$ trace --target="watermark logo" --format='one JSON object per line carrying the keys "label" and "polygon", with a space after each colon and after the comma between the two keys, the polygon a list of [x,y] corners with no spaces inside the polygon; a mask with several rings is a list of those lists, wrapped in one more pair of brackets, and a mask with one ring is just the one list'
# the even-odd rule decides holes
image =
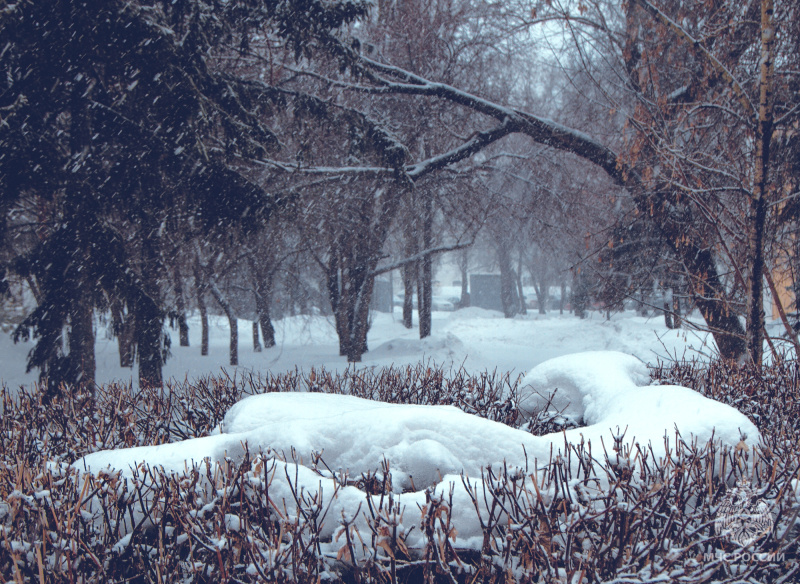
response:
{"label": "watermark logo", "polygon": [[746,547],[770,533],[774,525],[774,521],[767,505],[764,501],[760,500],[756,492],[745,479],[741,479],[736,486],[727,492],[719,508],[715,522],[715,530],[718,536],[723,537],[743,548]]}

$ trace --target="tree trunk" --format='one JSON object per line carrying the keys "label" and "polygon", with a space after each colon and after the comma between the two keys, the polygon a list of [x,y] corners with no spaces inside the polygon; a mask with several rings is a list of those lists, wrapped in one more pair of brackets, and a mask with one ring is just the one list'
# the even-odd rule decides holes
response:
{"label": "tree trunk", "polygon": [[330,251],[330,258],[327,266],[326,281],[327,290],[332,312],[334,316],[336,330],[339,343],[339,356],[347,356],[347,331],[346,324],[340,313],[340,309],[342,301],[339,265],[340,267],[339,251],[337,246],[333,245]]}
{"label": "tree trunk", "polygon": [[406,190],[390,187],[375,192],[374,196],[361,198],[355,207],[344,213],[343,225],[332,234],[329,243],[329,259],[327,267],[328,291],[335,317],[337,333],[339,337],[340,349],[350,362],[358,362],[367,350],[367,335],[369,328],[370,302],[373,292],[375,273],[392,219],[399,206],[400,196]]}
{"label": "tree trunk", "polygon": [[719,276],[711,250],[707,248],[701,249],[693,245],[677,246],[688,273],[694,275],[705,275],[704,279],[696,278],[693,293],[694,301],[712,333],[721,357],[730,360],[739,360],[747,351],[747,346],[745,342],[745,331],[736,313],[731,310],[724,293],[722,283]]}
{"label": "tree trunk", "polygon": [[272,294],[273,276],[271,272],[267,273],[261,272],[253,261],[250,268],[255,276],[254,280],[254,293],[257,311],[265,348],[270,348],[276,345],[274,328],[271,321],[271,316],[270,305]]}
{"label": "tree trunk", "polygon": [[269,305],[267,305],[264,309],[259,311],[259,319],[261,327],[261,331],[264,342],[264,346],[267,348],[274,347],[276,344],[274,327],[273,326],[271,320]]}
{"label": "tree trunk", "polygon": [[207,306],[205,302],[203,291],[198,290],[197,295],[197,301],[201,319],[201,356],[207,356],[209,352],[209,326]]}
{"label": "tree trunk", "polygon": [[207,305],[205,300],[208,289],[208,285],[207,276],[200,260],[200,251],[198,247],[195,254],[193,270],[194,272],[194,284],[197,304],[201,319],[201,356],[207,356],[209,353],[209,326]]}
{"label": "tree trunk", "polygon": [[419,325],[419,335],[421,339],[430,336],[432,331],[432,261],[430,255],[425,255],[421,261],[421,276],[418,282],[418,303]]}
{"label": "tree trunk", "polygon": [[113,326],[114,332],[118,341],[118,349],[120,362],[120,366],[130,368],[134,367],[136,354],[135,331],[135,325],[133,321],[133,315],[131,312],[125,313],[123,304],[119,301],[114,301],[111,307]]}
{"label": "tree trunk", "polygon": [[358,241],[342,241],[331,253],[332,258],[328,266],[328,290],[334,315],[341,355],[346,356],[349,362],[360,362],[362,354],[367,352],[367,334],[369,327],[369,302],[373,291],[374,277],[371,273],[377,260],[364,259]]}
{"label": "tree trunk", "polygon": [[497,248],[497,258],[500,271],[501,285],[501,301],[505,318],[511,318],[517,314],[518,308],[515,296],[515,277],[511,262],[510,251],[505,242],[499,242]]}
{"label": "tree trunk", "polygon": [[258,320],[254,320],[252,323],[253,341],[254,352],[262,352],[263,349],[260,341],[259,334],[259,327]]}
{"label": "tree trunk", "polygon": [[230,333],[229,354],[230,357],[229,362],[232,367],[238,365],[238,321],[232,306],[213,279],[212,278],[209,288],[213,296],[224,312],[229,322]]}
{"label": "tree trunk", "polygon": [[62,355],[64,327],[41,330],[39,339],[34,350],[40,354],[40,368],[39,383],[46,387],[46,394],[48,399],[56,395],[61,390],[61,385],[65,380],[63,368],[64,359]]}
{"label": "tree trunk", "polygon": [[79,386],[88,388],[94,393],[96,363],[94,350],[95,338],[93,323],[93,312],[92,305],[79,300],[73,304],[70,316],[69,349],[69,355],[72,366],[74,382]]}
{"label": "tree trunk", "polygon": [[[538,306],[538,313],[542,315],[546,314],[549,301],[549,283],[542,278],[534,286],[534,290],[536,294]],[[561,313],[563,314],[564,299],[565,291],[565,284],[562,284],[562,297],[560,307]]]}
{"label": "tree trunk", "polygon": [[230,365],[234,366],[238,365],[238,321],[234,314],[228,317],[230,328]]}
{"label": "tree trunk", "polygon": [[680,301],[680,296],[673,291],[672,299],[673,313],[673,327],[676,329],[681,328],[682,324],[682,315]]}
{"label": "tree trunk", "polygon": [[[419,335],[421,339],[430,336],[432,331],[432,299],[433,293],[432,260],[432,254],[425,254],[420,261],[420,272],[418,301],[419,309]],[[433,246],[433,208],[432,193],[426,191],[424,195],[423,210],[422,250],[430,250]]]}
{"label": "tree trunk", "polygon": [[[354,284],[349,287],[344,287],[340,292],[339,302],[335,315],[337,329],[340,333],[340,352],[344,354],[349,362],[361,362],[363,353],[368,351],[366,340],[369,327],[369,300],[371,296],[374,280],[373,278],[368,278],[359,285]],[[363,272],[363,267],[357,269]]]}
{"label": "tree trunk", "polygon": [[666,328],[671,330],[675,328],[671,306],[672,302],[672,289],[665,289],[663,296],[663,304],[664,316]]}
{"label": "tree trunk", "polygon": [[417,270],[417,262],[412,262],[403,267],[402,271],[404,291],[403,308],[403,324],[405,328],[410,329],[413,327],[413,302],[414,288],[417,278],[415,277]]}
{"label": "tree trunk", "polygon": [[465,308],[470,306],[470,298],[468,288],[468,276],[469,278],[468,269],[468,249],[463,249],[460,255],[459,264],[461,275],[461,294],[458,308]]}
{"label": "tree trunk", "polygon": [[[415,286],[418,284],[420,276],[420,266],[418,260],[404,265],[402,269],[402,274],[404,291],[403,308],[403,324],[405,328],[410,329],[413,327],[413,298]],[[417,235],[407,226],[405,236],[405,242],[404,249],[406,257],[414,257],[420,251],[417,239]]]}
{"label": "tree trunk", "polygon": [[182,347],[189,347],[189,331],[186,316],[186,309],[183,288],[182,276],[176,262],[173,269],[174,277],[174,284],[176,299],[176,306],[179,334],[179,345]]}
{"label": "tree trunk", "polygon": [[560,287],[561,295],[559,301],[559,315],[563,315],[566,299],[567,290],[566,283],[562,280]]}
{"label": "tree trunk", "polygon": [[773,0],[761,0],[761,44],[758,122],[756,133],[756,148],[754,178],[754,191],[750,206],[748,247],[750,256],[749,287],[747,314],[747,346],[750,360],[760,369],[762,363],[765,322],[763,303],[763,286],[765,263],[765,233],[767,220],[769,179],[768,175],[773,124],[773,80],[775,29],[773,19]]}
{"label": "tree trunk", "polygon": [[[93,315],[94,301],[92,283],[87,281],[87,269],[92,260],[91,236],[92,203],[88,194],[83,171],[69,173],[66,187],[67,201],[65,205],[65,218],[70,226],[71,248],[76,250],[64,275],[63,289],[67,297],[67,317],[69,326],[68,341],[69,354],[63,362],[57,380],[81,387],[87,387],[94,393],[95,369]],[[85,94],[91,91],[85,78],[79,76],[75,80],[70,97],[70,149],[77,168],[82,166],[81,160],[87,154],[90,141],[90,116],[87,110]]]}
{"label": "tree trunk", "polygon": [[270,348],[276,345],[274,328],[271,319],[270,304],[269,299],[270,295],[265,289],[261,288],[256,294],[256,306],[258,314],[258,320],[260,324],[265,348]]}
{"label": "tree trunk", "polygon": [[148,295],[141,293],[135,302],[134,315],[139,363],[139,381],[140,387],[156,387],[162,385],[162,367],[163,363],[162,346],[163,315],[158,304]]}
{"label": "tree trunk", "polygon": [[143,260],[142,265],[141,288],[133,304],[133,313],[136,330],[136,336],[139,364],[139,379],[140,387],[153,387],[162,385],[163,348],[163,321],[164,317],[161,307],[160,290],[158,274],[160,263],[157,250],[150,234],[154,233],[155,229],[148,229],[148,225],[144,224],[142,228],[144,233],[142,249]]}
{"label": "tree trunk", "polygon": [[520,253],[516,274],[516,281],[519,303],[519,312],[523,315],[527,315],[527,310],[526,301],[523,288],[522,279],[522,259]]}
{"label": "tree trunk", "polygon": [[573,270],[573,278],[571,300],[571,304],[574,314],[584,320],[587,316],[587,308],[589,300],[588,287],[584,276],[577,270]]}

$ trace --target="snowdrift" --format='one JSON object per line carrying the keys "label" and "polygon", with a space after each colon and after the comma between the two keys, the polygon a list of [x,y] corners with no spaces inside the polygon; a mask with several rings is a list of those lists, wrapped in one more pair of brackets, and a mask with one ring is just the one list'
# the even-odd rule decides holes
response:
{"label": "snowdrift", "polygon": [[[388,469],[393,504],[406,509],[422,509],[430,496],[452,497],[452,523],[458,527],[457,546],[480,550],[482,533],[478,515],[488,512],[475,494],[483,492],[482,470],[490,466],[529,477],[535,483],[553,457],[574,445],[590,446],[594,461],[603,461],[604,453],[634,451],[637,443],[657,457],[664,457],[678,430],[683,440],[705,443],[713,438],[721,449],[749,450],[761,439],[754,424],[735,409],[679,386],[649,386],[648,368],[633,356],[612,352],[590,352],[557,358],[537,366],[524,378],[519,408],[530,416],[545,405],[587,425],[564,432],[538,436],[446,406],[399,405],[376,402],[350,396],[310,393],[272,393],[250,396],[233,405],[215,435],[170,444],[97,452],[76,461],[74,466],[95,474],[113,469],[128,477],[142,474],[142,464],[171,473],[183,473],[191,464],[211,466],[220,461],[242,461],[246,447],[250,453],[262,452],[270,467],[268,476],[253,475],[253,480],[269,480],[270,498],[291,517],[298,492],[324,496],[328,504],[321,536],[331,538],[344,520],[365,528],[364,499],[373,498],[369,505],[380,506],[386,493],[370,494],[356,487],[354,479],[367,475],[381,477]],[[407,545],[415,546],[413,531]]]}

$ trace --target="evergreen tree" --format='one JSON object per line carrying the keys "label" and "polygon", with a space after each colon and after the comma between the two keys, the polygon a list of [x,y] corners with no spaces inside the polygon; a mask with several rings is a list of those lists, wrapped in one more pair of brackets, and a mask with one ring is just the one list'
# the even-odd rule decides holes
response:
{"label": "evergreen tree", "polygon": [[155,1],[147,2],[52,0],[9,4],[0,16],[0,70],[3,74],[0,83],[0,237],[5,235],[9,214],[25,198],[39,201],[35,222],[36,244],[14,263],[18,271],[36,280],[41,291],[39,306],[17,330],[17,339],[31,333],[39,341],[29,356],[29,368],[38,367],[53,389],[61,383],[92,384],[94,377],[93,309],[106,307],[109,298],[121,299],[134,318],[141,384],[162,382],[165,265],[161,237],[171,215],[183,207],[202,225],[211,227],[228,221],[258,223],[274,204],[270,197],[231,166],[231,159],[259,157],[278,140],[263,123],[263,112],[283,99],[271,87],[249,85],[209,66],[210,57],[234,43],[245,49],[249,35],[266,26],[283,36],[299,56],[310,34],[324,39],[330,30],[364,13],[364,2]]}

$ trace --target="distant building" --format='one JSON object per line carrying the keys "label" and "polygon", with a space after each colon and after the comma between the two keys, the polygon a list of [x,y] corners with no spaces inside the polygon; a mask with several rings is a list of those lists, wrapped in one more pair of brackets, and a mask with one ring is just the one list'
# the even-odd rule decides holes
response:
{"label": "distant building", "polygon": [[472,306],[492,310],[503,311],[501,295],[501,276],[492,274],[470,274],[470,300]]}
{"label": "distant building", "polygon": [[393,311],[393,289],[392,282],[388,280],[375,279],[370,306],[371,309],[379,312],[392,313]]}

